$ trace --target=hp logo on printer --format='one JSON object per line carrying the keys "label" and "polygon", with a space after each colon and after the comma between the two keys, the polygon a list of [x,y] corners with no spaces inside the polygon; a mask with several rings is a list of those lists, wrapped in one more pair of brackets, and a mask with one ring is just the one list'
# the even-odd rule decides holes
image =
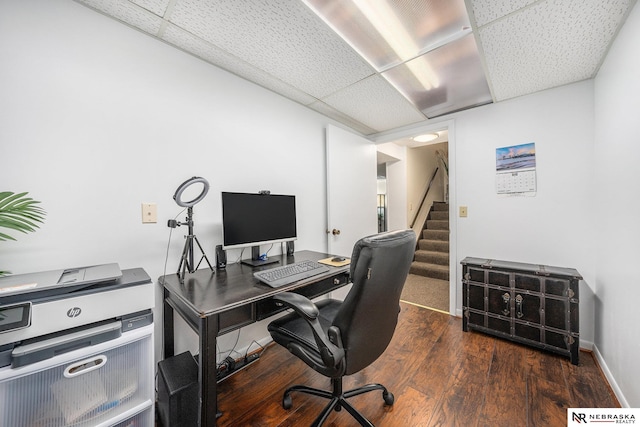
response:
{"label": "hp logo on printer", "polygon": [[73,307],[67,311],[67,316],[71,318],[78,317],[81,313],[81,309],[78,307]]}

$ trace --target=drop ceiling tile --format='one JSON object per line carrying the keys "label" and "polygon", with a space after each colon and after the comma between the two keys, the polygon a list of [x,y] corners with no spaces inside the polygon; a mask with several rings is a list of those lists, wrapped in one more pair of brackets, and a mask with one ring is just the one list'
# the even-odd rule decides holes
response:
{"label": "drop ceiling tile", "polygon": [[320,101],[317,101],[313,103],[308,105],[308,107],[324,115],[350,127],[351,128],[365,135],[369,135],[375,133],[376,131],[349,117],[345,115],[339,111],[328,105]]}
{"label": "drop ceiling tile", "polygon": [[594,77],[606,52],[621,23],[632,0],[549,0],[534,5],[483,27],[479,31],[479,36],[486,59],[488,76],[492,83],[493,94],[498,101]]}
{"label": "drop ceiling tile", "polygon": [[385,79],[378,75],[374,75],[358,82],[351,86],[333,94],[323,99],[324,102],[365,125],[379,132],[425,120],[425,116],[418,111],[413,105],[390,85]]}
{"label": "drop ceiling tile", "polygon": [[221,0],[214,2],[204,2],[200,0],[177,0],[170,17],[170,21],[208,42],[287,83],[318,98],[328,95],[372,74],[374,70],[345,42],[301,2],[286,0],[255,1]]}
{"label": "drop ceiling tile", "polygon": [[306,105],[316,101],[316,99],[279,80],[263,71],[193,35],[173,25],[169,24],[166,28],[161,38],[169,43],[206,61],[245,79],[253,82],[299,103]]}
{"label": "drop ceiling tile", "polygon": [[470,12],[474,16],[477,27],[481,27],[489,22],[496,20],[533,3],[538,0],[471,0],[472,7]]}
{"label": "drop ceiling tile", "polygon": [[139,29],[145,32],[153,35],[157,34],[162,22],[161,18],[145,9],[140,7],[125,0],[75,0],[80,3],[88,6],[105,14],[113,17],[123,22]]}
{"label": "drop ceiling tile", "polygon": [[156,15],[163,17],[169,3],[169,0],[131,0],[132,3],[134,3],[143,8],[150,11]]}

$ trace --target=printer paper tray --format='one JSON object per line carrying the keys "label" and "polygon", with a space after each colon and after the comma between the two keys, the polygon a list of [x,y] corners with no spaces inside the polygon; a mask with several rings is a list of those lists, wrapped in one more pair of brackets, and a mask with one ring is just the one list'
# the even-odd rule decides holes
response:
{"label": "printer paper tray", "polygon": [[122,328],[122,324],[120,320],[101,324],[92,327],[83,328],[62,334],[55,334],[51,337],[46,336],[40,339],[30,340],[23,344],[14,348],[11,355],[12,363],[12,367],[16,368],[51,358],[60,354],[86,347],[94,345],[120,337]]}

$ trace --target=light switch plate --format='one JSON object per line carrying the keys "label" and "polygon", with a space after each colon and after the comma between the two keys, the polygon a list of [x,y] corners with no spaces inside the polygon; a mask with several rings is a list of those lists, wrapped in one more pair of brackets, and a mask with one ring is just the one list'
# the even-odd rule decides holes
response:
{"label": "light switch plate", "polygon": [[156,203],[142,203],[142,223],[157,223],[157,207]]}
{"label": "light switch plate", "polygon": [[462,217],[467,217],[468,215],[468,213],[467,206],[460,206],[459,209],[459,216]]}

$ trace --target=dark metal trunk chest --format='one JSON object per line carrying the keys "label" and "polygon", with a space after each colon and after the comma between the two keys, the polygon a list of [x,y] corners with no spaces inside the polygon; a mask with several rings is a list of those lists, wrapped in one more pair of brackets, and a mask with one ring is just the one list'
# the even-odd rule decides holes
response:
{"label": "dark metal trunk chest", "polygon": [[463,271],[463,331],[476,330],[567,356],[577,366],[579,358],[579,281],[583,277],[574,269],[468,257],[461,261]]}

